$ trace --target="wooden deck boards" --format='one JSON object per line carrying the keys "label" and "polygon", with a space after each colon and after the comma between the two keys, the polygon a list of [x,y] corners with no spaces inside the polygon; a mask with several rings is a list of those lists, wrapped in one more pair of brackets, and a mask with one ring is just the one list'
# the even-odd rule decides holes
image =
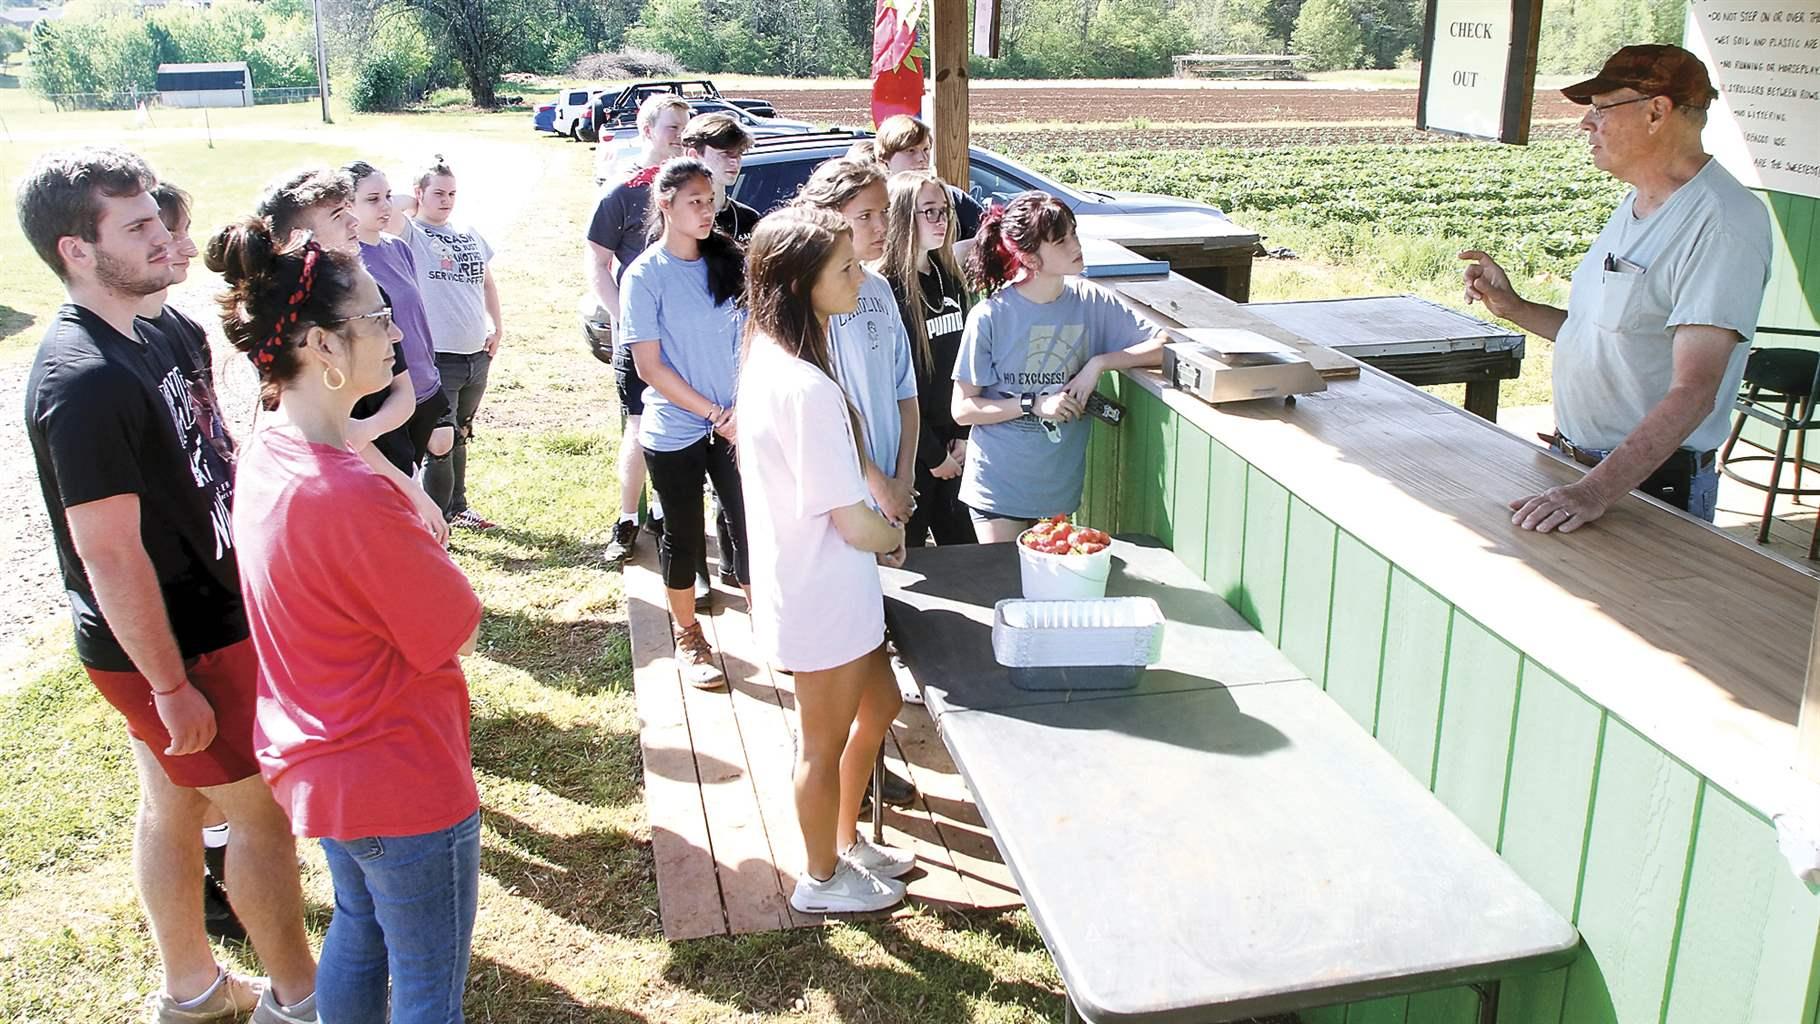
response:
{"label": "wooden deck boards", "polygon": [[[700,616],[730,684],[724,692],[703,692],[682,684],[673,662],[670,623],[651,545],[646,544],[624,568],[646,790],[664,933],[671,940],[812,926],[827,919],[795,913],[787,903],[804,858],[794,816],[793,790],[795,695],[791,676],[771,672],[757,651],[742,594],[717,584],[713,608]],[[925,710],[907,704],[893,726],[886,762],[912,779],[924,796],[912,809],[886,808],[886,842],[914,851],[920,869],[906,879],[913,903],[968,909],[1017,907],[1022,900]]]}

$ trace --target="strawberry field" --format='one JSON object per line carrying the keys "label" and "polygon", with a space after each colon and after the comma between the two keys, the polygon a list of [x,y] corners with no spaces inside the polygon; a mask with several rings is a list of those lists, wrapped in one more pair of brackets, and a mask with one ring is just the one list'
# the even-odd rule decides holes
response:
{"label": "strawberry field", "polygon": [[1565,278],[1594,239],[1627,187],[1593,167],[1583,141],[1543,141],[1527,147],[1468,144],[1413,146],[1359,145],[1172,150],[1086,154],[1030,153],[1021,159],[1062,181],[1085,187],[1163,193],[1204,201],[1224,209],[1238,221],[1265,233],[1267,246],[1286,245],[1305,255],[1345,264],[1378,264],[1389,276],[1415,283],[1438,275],[1458,279],[1457,250],[1474,246],[1492,251],[1512,273],[1532,278]]}

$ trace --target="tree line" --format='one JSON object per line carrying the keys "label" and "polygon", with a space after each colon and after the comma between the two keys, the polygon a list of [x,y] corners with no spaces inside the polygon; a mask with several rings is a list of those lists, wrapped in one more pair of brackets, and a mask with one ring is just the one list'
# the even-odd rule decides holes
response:
{"label": "tree line", "polygon": [[[875,0],[323,0],[333,76],[348,83],[354,103],[363,109],[395,109],[440,86],[464,85],[477,105],[495,106],[499,81],[511,73],[564,74],[586,55],[633,49],[654,52],[698,73],[864,76],[869,66]],[[1183,53],[1294,53],[1312,70],[1396,67],[1419,57],[1425,0],[1001,0],[1001,57],[972,59],[975,77],[1141,77],[1168,74],[1172,56]],[[247,60],[257,88],[316,84],[310,0],[219,0],[207,8],[173,5],[149,9],[132,0],[70,0],[62,20],[40,22],[27,45],[32,85],[43,94],[148,92],[160,62]],[[1596,68],[1605,55],[1625,43],[1680,40],[1686,0],[1547,0],[1539,61],[1543,73],[1569,73]]]}

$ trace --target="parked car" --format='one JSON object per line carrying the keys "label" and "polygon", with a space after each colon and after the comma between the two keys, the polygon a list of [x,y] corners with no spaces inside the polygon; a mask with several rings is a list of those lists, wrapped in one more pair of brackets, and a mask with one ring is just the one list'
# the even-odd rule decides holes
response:
{"label": "parked car", "polygon": [[598,128],[618,128],[635,124],[638,107],[647,97],[660,93],[671,93],[681,96],[693,105],[704,101],[738,108],[753,117],[776,119],[776,111],[770,102],[763,99],[726,97],[709,80],[661,80],[636,82],[616,91],[603,91],[594,102],[593,124]]}
{"label": "parked car", "polygon": [[[1221,209],[1204,203],[1155,194],[1081,189],[1054,180],[990,150],[970,148],[970,192],[983,205],[1006,202],[1022,192],[1037,190],[1053,195],[1074,210],[1081,236],[1116,241],[1196,234],[1194,229],[1210,220],[1227,221]],[[844,155],[856,140],[873,137],[869,132],[850,130],[762,137],[746,155],[731,195],[764,214],[793,198],[819,163]],[[604,317],[590,287],[580,303],[584,338],[599,352],[598,333]]]}
{"label": "parked car", "polygon": [[[1190,234],[1197,218],[1227,219],[1221,210],[1208,204],[1163,195],[1082,189],[1063,184],[989,150],[970,148],[970,192],[983,205],[1006,202],[1022,192],[1036,190],[1053,195],[1074,210],[1082,236],[1114,240],[1151,236],[1164,231],[1173,235]],[[746,155],[732,193],[735,198],[765,213],[795,195],[816,165],[844,154],[857,138],[872,137],[864,132],[834,132],[760,139]]]}
{"label": "parked car", "polygon": [[577,87],[564,90],[558,97],[553,118],[554,130],[576,141],[592,133],[592,113],[594,100],[600,95],[600,91]]}
{"label": "parked car", "polygon": [[555,118],[558,100],[562,97],[556,97],[550,101],[538,105],[535,109],[533,117],[533,125],[534,131],[555,133]]}
{"label": "parked car", "polygon": [[[595,155],[595,183],[600,186],[624,176],[630,172],[641,148],[635,121],[603,130],[597,134],[597,147]],[[726,113],[738,120],[755,139],[813,133],[819,131],[816,125],[792,119],[756,117],[724,100],[691,100],[692,116],[714,112]]]}

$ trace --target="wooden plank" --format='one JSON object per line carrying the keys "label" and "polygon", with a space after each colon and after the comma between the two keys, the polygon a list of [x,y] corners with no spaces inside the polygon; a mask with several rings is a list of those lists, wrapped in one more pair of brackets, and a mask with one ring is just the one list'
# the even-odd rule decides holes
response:
{"label": "wooden plank", "polygon": [[927,726],[894,731],[893,735],[909,766],[920,794],[924,813],[933,826],[953,872],[966,891],[973,907],[996,909],[1022,905],[1022,898],[961,778],[939,736],[933,721]]}
{"label": "wooden plank", "polygon": [[1211,529],[1208,519],[1208,500],[1212,442],[1198,429],[1183,430],[1177,442],[1174,497],[1174,518],[1179,527],[1175,531],[1173,549],[1177,557],[1205,581],[1207,577],[1207,552]]}
{"label": "wooden plank", "polygon": [[[717,874],[731,934],[778,930],[790,926],[792,921],[749,768],[744,745],[733,710],[731,692],[712,692],[685,685],[683,700],[690,724],[703,807],[710,825]],[[724,645],[709,637],[713,645],[725,669]],[[700,619],[711,629],[714,621],[704,614]]]}
{"label": "wooden plank", "polygon": [[1637,497],[1621,500],[1591,529],[1564,536],[1513,530],[1504,504],[1513,497],[1582,478],[1582,470],[1372,369],[1356,380],[1286,406],[1211,407],[1168,389],[1150,372],[1127,372],[1127,380],[1160,394],[1176,411],[1220,443],[1516,648],[1560,673],[1578,689],[1759,812],[1780,811],[1817,591],[1814,578]]}
{"label": "wooden plank", "polygon": [[1156,448],[1155,431],[1159,429],[1163,406],[1160,400],[1135,388],[1132,401],[1127,404],[1127,416],[1121,428],[1124,460],[1120,475],[1120,527],[1125,531],[1154,535],[1154,508],[1161,485],[1152,472],[1153,452]]}
{"label": "wooden plank", "polygon": [[1374,730],[1390,571],[1389,563],[1344,531],[1337,537],[1334,570],[1334,584],[1325,689],[1368,733]]}
{"label": "wooden plank", "polygon": [[1247,464],[1216,442],[1210,445],[1206,518],[1206,545],[1204,578],[1211,590],[1228,603],[1236,606],[1242,585],[1243,569]]}
{"label": "wooden plank", "polygon": [[969,60],[968,49],[969,21],[968,0],[934,0],[930,12],[930,48],[928,61],[933,94],[931,104],[934,169],[942,179],[965,191],[969,188],[970,175],[969,142]]}
{"label": "wooden plank", "polygon": [[1726,794],[1709,786],[1703,797],[1664,1024],[1703,1024],[1723,1020],[1763,1022],[1811,1020],[1815,1010],[1817,939],[1820,935],[1820,900],[1794,876],[1778,852],[1774,828]]}
{"label": "wooden plank", "polygon": [[1332,603],[1334,556],[1337,532],[1332,522],[1314,511],[1298,498],[1291,496],[1282,621],[1279,646],[1285,656],[1319,685],[1325,686],[1330,611]]}
{"label": "wooden plank", "polygon": [[1592,956],[1573,965],[1568,981],[1564,1019],[1577,1022],[1659,1020],[1662,1014],[1701,781],[1622,722],[1610,720],[1603,737],[1577,922]]}
{"label": "wooden plank", "polygon": [[1104,283],[1124,298],[1137,311],[1164,327],[1203,327],[1244,329],[1281,342],[1299,351],[1325,379],[1347,379],[1359,376],[1359,364],[1353,358],[1315,343],[1176,273],[1165,279],[1144,279],[1126,278],[1108,279]]}
{"label": "wooden plank", "polygon": [[1562,1007],[1569,970],[1565,968],[1534,975],[1527,975],[1504,979],[1501,984],[1497,1024],[1562,1024]]}
{"label": "wooden plank", "polygon": [[1469,987],[1458,986],[1408,996],[1407,1024],[1478,1024],[1480,1000],[1476,991]]}
{"label": "wooden plank", "polygon": [[1298,1012],[1297,1017],[1301,1024],[1345,1024],[1347,1007],[1342,1004],[1338,1005],[1302,1010]]}
{"label": "wooden plank", "polygon": [[1520,656],[1471,617],[1455,611],[1450,637],[1434,785],[1435,794],[1489,846],[1497,844],[1514,725]]}
{"label": "wooden plank", "polygon": [[1346,1024],[1405,1024],[1408,1017],[1408,996],[1395,996],[1351,1004],[1347,1009]]}
{"label": "wooden plank", "polygon": [[650,828],[659,894],[659,915],[666,939],[679,940],[727,933],[707,821],[699,788],[687,718],[669,636],[669,618],[662,601],[662,587],[652,564],[656,558],[651,545],[641,546],[623,570],[634,667],[635,696],[639,718],[645,805]]}
{"label": "wooden plank", "polygon": [[[1152,435],[1153,444],[1157,445],[1150,456],[1156,466],[1158,489],[1152,507],[1152,533],[1165,547],[1173,547],[1175,536],[1175,511],[1174,496],[1176,484],[1176,471],[1175,464],[1178,430],[1180,418],[1165,408],[1158,426]],[[1199,514],[1189,520],[1191,527],[1199,522]],[[1189,427],[1190,432],[1199,432]]]}
{"label": "wooden plank", "polygon": [[1603,714],[1548,671],[1526,659],[1522,665],[1508,783],[1498,848],[1502,857],[1559,912],[1571,919],[1575,909]]}
{"label": "wooden plank", "polygon": [[795,749],[792,720],[777,692],[774,677],[757,648],[743,594],[716,586],[716,613],[711,617],[715,644],[729,679],[729,701],[733,710],[780,892],[786,897],[781,911],[791,927],[809,926],[823,919],[819,916],[800,914],[788,906],[788,898],[803,870],[805,857],[794,806]]}
{"label": "wooden plank", "polygon": [[1424,786],[1432,786],[1434,755],[1439,724],[1451,606],[1395,566],[1391,572],[1375,736]]}
{"label": "wooden plank", "polygon": [[[1235,608],[1274,645],[1279,643],[1281,633],[1289,509],[1287,491],[1253,467],[1247,467],[1244,544],[1242,558],[1240,603]],[[1193,426],[1186,426],[1184,433],[1199,433]]]}

